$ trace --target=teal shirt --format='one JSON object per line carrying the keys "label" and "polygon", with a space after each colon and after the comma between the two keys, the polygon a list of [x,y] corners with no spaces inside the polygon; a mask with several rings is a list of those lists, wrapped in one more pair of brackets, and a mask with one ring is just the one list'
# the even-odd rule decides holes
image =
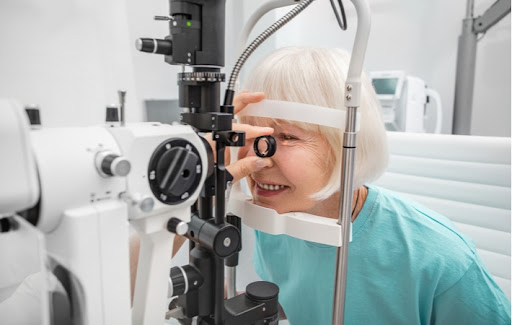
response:
{"label": "teal shirt", "polygon": [[[349,246],[345,317],[345,324],[445,324],[449,325],[464,324],[510,324],[510,302],[493,280],[477,254],[473,242],[457,232],[449,220],[415,202],[378,187],[368,186],[369,190],[365,204],[353,224],[353,239]],[[285,235],[270,235],[256,230],[254,261],[256,271],[262,279],[276,283],[280,287],[279,300],[291,325],[331,325],[336,248],[298,239]]]}

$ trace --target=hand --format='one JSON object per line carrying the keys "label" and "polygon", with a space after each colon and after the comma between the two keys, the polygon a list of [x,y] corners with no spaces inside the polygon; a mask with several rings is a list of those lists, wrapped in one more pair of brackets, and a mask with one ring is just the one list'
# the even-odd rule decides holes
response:
{"label": "hand", "polygon": [[[273,161],[268,158],[261,158],[257,156],[248,156],[237,161],[226,167],[229,172],[234,178],[233,183],[253,173],[266,167],[270,167],[273,165]],[[251,103],[257,103],[265,98],[265,94],[260,92],[250,93],[246,91],[243,91],[235,96],[233,103],[234,107],[235,115]],[[243,124],[233,124],[232,129],[235,130],[245,131],[246,135],[246,140],[254,139],[260,136],[268,135],[272,135],[274,131],[273,128],[267,127],[260,127]],[[230,156],[226,157],[226,162],[229,162]]]}

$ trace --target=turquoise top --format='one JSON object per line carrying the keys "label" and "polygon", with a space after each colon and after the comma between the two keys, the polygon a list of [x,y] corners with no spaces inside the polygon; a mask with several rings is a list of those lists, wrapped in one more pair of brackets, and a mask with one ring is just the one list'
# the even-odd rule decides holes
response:
{"label": "turquoise top", "polygon": [[[473,242],[456,231],[452,223],[444,217],[410,200],[378,187],[369,186],[368,198],[353,224],[353,239],[349,246],[345,317],[345,324],[448,324],[510,324],[510,302],[493,280],[477,254]],[[257,272],[262,279],[276,283],[280,287],[279,300],[291,325],[331,325],[336,248],[298,239],[285,235],[270,235],[256,230],[254,264]]]}

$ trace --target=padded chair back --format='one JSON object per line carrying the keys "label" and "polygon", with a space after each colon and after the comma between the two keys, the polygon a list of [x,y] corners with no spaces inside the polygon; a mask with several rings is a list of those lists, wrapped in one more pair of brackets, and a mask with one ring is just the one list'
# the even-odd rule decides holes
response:
{"label": "padded chair back", "polygon": [[411,198],[449,218],[461,233],[473,239],[476,245],[478,253],[498,284],[510,300],[511,292],[511,139],[507,138],[388,132],[390,156],[389,165],[385,174],[374,183],[379,186],[393,190]]}

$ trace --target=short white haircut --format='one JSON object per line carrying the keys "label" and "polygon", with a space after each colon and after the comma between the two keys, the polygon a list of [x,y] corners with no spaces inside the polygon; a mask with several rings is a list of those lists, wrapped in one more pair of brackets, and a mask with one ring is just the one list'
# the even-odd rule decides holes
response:
{"label": "short white haircut", "polygon": [[[272,53],[256,66],[248,77],[244,88],[251,92],[265,92],[266,99],[296,102],[338,109],[344,109],[344,91],[350,56],[347,52],[339,49],[330,49],[303,47],[285,47]],[[369,78],[363,74],[362,79],[362,94],[359,109],[360,115],[360,130],[357,135],[354,177],[354,190],[378,178],[385,170],[388,160],[388,151],[386,134],[382,118],[381,107]],[[342,144],[343,130],[322,126],[313,126],[327,140],[331,147],[327,159],[329,165],[332,169],[332,173],[324,188],[311,196],[317,200],[323,200],[340,190],[341,178]],[[285,121],[301,128],[311,130],[313,125],[301,122]],[[241,122],[257,124],[256,118],[244,117]]]}

